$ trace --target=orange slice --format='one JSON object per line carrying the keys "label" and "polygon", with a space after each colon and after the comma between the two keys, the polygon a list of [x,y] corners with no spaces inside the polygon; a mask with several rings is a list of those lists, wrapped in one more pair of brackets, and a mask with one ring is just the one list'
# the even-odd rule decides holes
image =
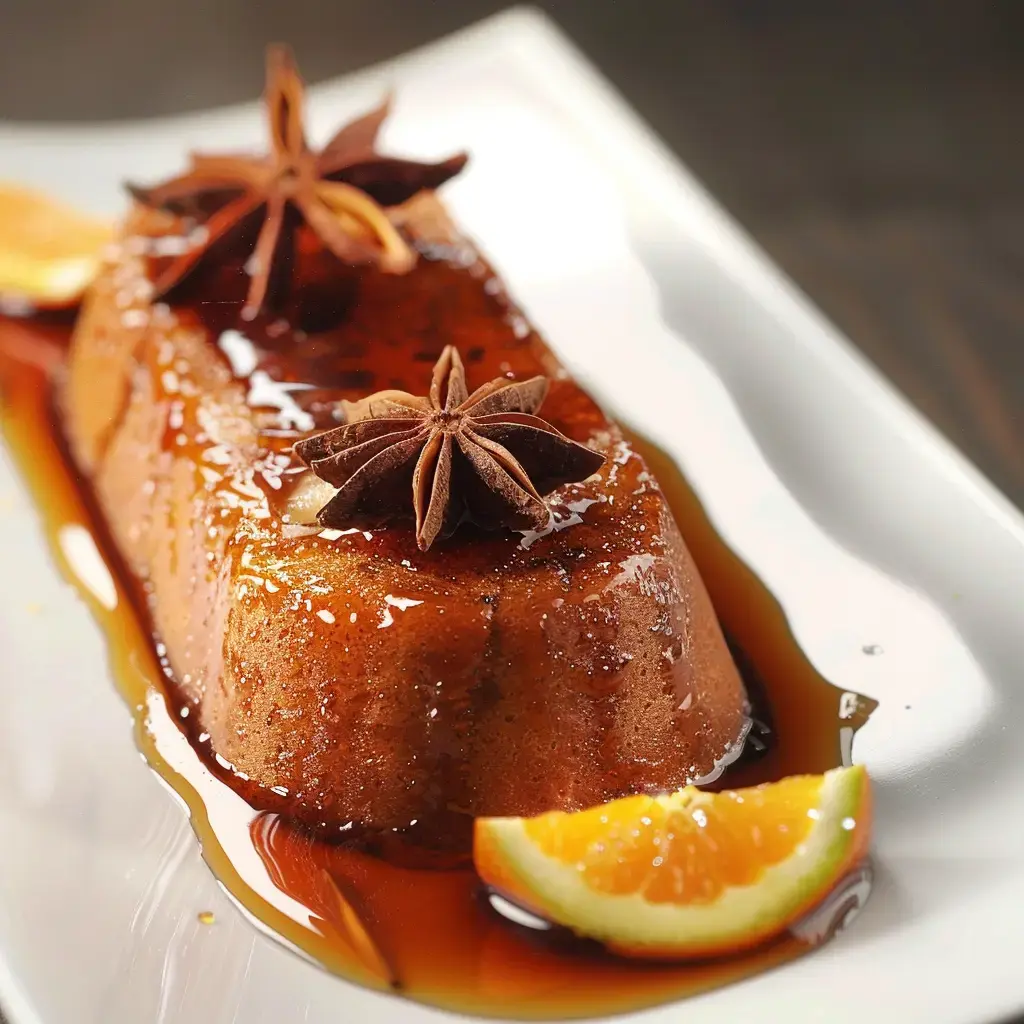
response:
{"label": "orange slice", "polygon": [[41,307],[60,307],[70,305],[77,301],[96,275],[102,249],[113,237],[112,226],[106,222],[92,218],[43,194],[14,185],[0,183],[0,297],[23,299]]}
{"label": "orange slice", "polygon": [[475,825],[474,860],[481,878],[512,901],[626,956],[665,958],[705,957],[750,948],[776,935],[819,903],[866,854],[870,832],[870,790],[867,772],[858,765],[815,776],[797,776],[756,788],[712,794],[690,787],[668,795],[629,797],[576,813],[553,812],[533,818],[482,818]]}

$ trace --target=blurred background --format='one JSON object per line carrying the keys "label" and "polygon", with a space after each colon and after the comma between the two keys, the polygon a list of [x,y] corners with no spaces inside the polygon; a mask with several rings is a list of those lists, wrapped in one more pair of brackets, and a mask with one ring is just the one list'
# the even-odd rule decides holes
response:
{"label": "blurred background", "polygon": [[[878,366],[1017,503],[1024,506],[1024,150],[1017,137],[1024,103],[1024,2],[1012,0],[551,0],[538,4],[560,25],[773,257]],[[494,0],[0,0],[0,118],[70,120],[155,115],[254,98],[262,87],[262,49],[269,39],[292,42],[307,80],[314,82],[367,65],[443,35],[507,6]]]}

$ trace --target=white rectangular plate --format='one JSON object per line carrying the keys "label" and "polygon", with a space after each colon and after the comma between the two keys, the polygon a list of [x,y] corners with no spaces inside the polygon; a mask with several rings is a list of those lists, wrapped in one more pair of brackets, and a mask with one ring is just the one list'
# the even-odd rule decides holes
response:
{"label": "white rectangular plate", "polygon": [[[976,1024],[1024,1008],[1024,813],[1024,766],[1017,729],[1024,720],[1024,519],[888,386],[770,265],[552,27],[537,15],[517,10],[380,69],[313,89],[310,112],[316,138],[396,85],[399,101],[385,142],[402,152],[434,157],[467,146],[472,169],[445,191],[458,219],[479,240],[558,352],[609,407],[675,455],[723,536],[775,592],[811,660],[833,682],[882,701],[854,748],[876,778],[878,884],[866,911],[837,942],[786,967],[677,1006],[652,1009],[629,1019],[699,1024],[754,1019],[842,1024],[880,1019]],[[372,1024],[437,1020],[444,1014],[349,986],[281,948],[240,915],[205,868],[182,809],[138,757],[124,708],[110,683],[102,639],[84,607],[56,572],[24,490],[5,454],[0,461],[0,616],[4,654],[0,678],[0,1002],[16,1024],[204,1024],[355,1021]],[[187,149],[259,145],[264,126],[252,105],[157,122],[71,127],[0,126],[0,171],[103,213],[122,209],[121,179],[151,180],[178,170]],[[195,914],[213,909],[218,926],[202,927]]]}

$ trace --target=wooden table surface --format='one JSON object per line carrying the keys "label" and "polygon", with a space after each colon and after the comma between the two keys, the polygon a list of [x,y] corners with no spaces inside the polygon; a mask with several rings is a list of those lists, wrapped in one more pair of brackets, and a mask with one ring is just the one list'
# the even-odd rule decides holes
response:
{"label": "wooden table surface", "polygon": [[[544,6],[772,256],[852,339],[1012,500],[1024,508],[1024,147],[1018,141],[1024,100],[1024,2],[975,0],[552,0]],[[268,39],[288,39],[295,45],[306,77],[317,81],[403,51],[505,6],[498,0],[184,0],[161,4],[148,0],[5,0],[0,38],[0,117],[63,119],[141,115],[196,108],[256,96],[261,86],[261,50]]]}

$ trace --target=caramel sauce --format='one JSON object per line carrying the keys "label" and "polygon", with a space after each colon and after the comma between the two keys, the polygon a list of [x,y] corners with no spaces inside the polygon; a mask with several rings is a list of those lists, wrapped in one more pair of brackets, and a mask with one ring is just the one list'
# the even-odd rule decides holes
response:
{"label": "caramel sauce", "polygon": [[[715,988],[790,960],[827,938],[864,902],[871,878],[863,868],[841,882],[825,904],[778,941],[749,955],[707,963],[661,966],[617,959],[561,930],[508,919],[469,868],[401,863],[316,839],[278,813],[252,809],[188,740],[178,704],[152,639],[147,613],[89,492],[68,459],[52,400],[69,328],[65,324],[0,320],[0,391],[5,439],[36,500],[57,565],[76,585],[107,636],[114,680],[135,718],[136,741],[150,764],[186,802],[207,863],[233,897],[274,933],[334,973],[364,985],[451,1010],[507,1018],[574,1018],[633,1010]],[[873,701],[837,690],[813,669],[793,639],[778,603],[717,535],[691,489],[665,454],[641,439],[633,439],[659,480],[697,563],[744,674],[754,705],[754,728],[743,755],[716,785],[749,785],[800,772],[820,772],[847,761],[853,734],[873,710]],[[68,561],[58,540],[63,530],[76,524],[90,531],[116,582],[117,603],[99,601]]]}

